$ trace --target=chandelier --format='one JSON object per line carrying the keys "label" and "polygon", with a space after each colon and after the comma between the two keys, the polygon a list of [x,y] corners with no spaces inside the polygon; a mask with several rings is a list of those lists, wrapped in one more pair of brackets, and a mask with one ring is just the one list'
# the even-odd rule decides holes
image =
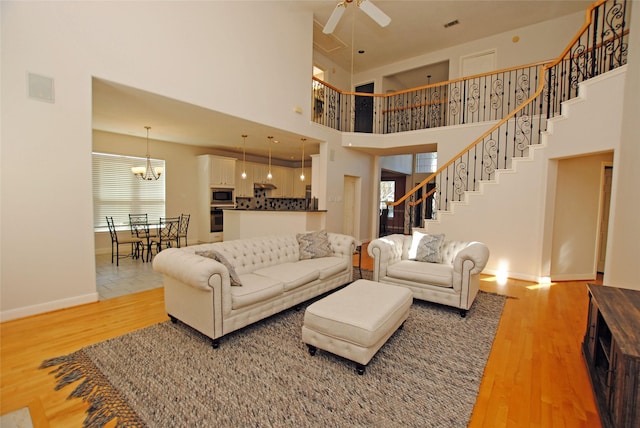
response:
{"label": "chandelier", "polygon": [[133,174],[138,177],[144,180],[158,180],[163,172],[163,167],[157,167],[153,168],[151,165],[149,150],[149,132],[150,126],[145,126],[146,132],[146,142],[147,146],[146,157],[146,167],[132,167],[131,169]]}

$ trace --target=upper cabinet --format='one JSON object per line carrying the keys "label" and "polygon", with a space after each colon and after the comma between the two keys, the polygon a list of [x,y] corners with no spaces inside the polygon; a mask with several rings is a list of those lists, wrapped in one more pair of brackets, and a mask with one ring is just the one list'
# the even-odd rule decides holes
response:
{"label": "upper cabinet", "polygon": [[235,173],[236,175],[236,159],[216,156],[209,156],[210,164],[210,186],[235,186],[236,180]]}
{"label": "upper cabinet", "polygon": [[[254,197],[254,183],[270,183],[274,185],[276,189],[271,190],[269,196],[273,198],[305,198],[306,184],[311,184],[311,168],[305,168],[304,172],[305,176],[305,181],[300,181],[301,168],[291,168],[274,165],[271,166],[272,179],[268,181],[267,176],[269,169],[268,165],[259,163],[238,161],[236,164],[235,181],[236,197]],[[246,171],[247,177],[242,179],[242,170]]]}
{"label": "upper cabinet", "polygon": [[[236,182],[236,197],[253,197],[254,182],[253,177],[253,168],[251,163],[243,163],[242,161],[238,161],[236,165],[235,184]],[[242,179],[242,175],[244,171],[246,174],[246,178]]]}
{"label": "upper cabinet", "polygon": [[306,198],[306,186],[311,184],[311,167],[304,167],[304,174],[305,178],[304,181],[300,180],[300,173],[302,172],[301,168],[293,168],[293,190],[292,197],[297,198]]}

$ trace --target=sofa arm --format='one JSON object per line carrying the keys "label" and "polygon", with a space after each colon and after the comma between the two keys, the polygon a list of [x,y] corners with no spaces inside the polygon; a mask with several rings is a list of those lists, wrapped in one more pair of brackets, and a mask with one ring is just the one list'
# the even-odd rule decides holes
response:
{"label": "sofa arm", "polygon": [[171,277],[185,284],[205,290],[212,290],[213,281],[209,281],[215,274],[220,276],[223,289],[230,286],[230,282],[229,273],[226,267],[215,260],[205,257],[200,256],[192,252],[176,248],[169,248],[158,253],[153,260],[153,269],[158,272]]}
{"label": "sofa arm", "polygon": [[356,244],[355,238],[351,236],[337,233],[328,233],[328,239],[335,256],[348,258],[351,259],[355,250]]}
{"label": "sofa arm", "polygon": [[369,244],[367,249],[368,253],[374,260],[373,266],[374,264],[373,280],[377,281],[387,275],[387,267],[401,260],[405,238],[404,235],[395,234],[380,238],[374,239]]}
{"label": "sofa arm", "polygon": [[471,242],[466,247],[459,251],[455,257],[453,262],[454,272],[462,272],[464,262],[468,260],[472,262],[473,266],[470,270],[469,274],[480,274],[488,262],[489,256],[489,249],[484,243],[478,242]]}

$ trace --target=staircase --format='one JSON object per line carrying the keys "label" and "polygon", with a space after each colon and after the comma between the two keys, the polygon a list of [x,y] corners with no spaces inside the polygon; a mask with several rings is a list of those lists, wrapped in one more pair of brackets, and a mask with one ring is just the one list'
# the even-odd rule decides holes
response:
{"label": "staircase", "polygon": [[[620,139],[620,120],[624,95],[625,66],[579,84],[579,96],[562,104],[562,114],[549,120],[547,130],[541,134],[541,143],[530,147],[525,156],[513,160],[510,168],[498,169],[491,180],[482,180],[476,190],[464,192],[461,200],[449,202],[447,210],[437,211],[437,218],[424,220],[424,228],[431,233],[444,233],[447,240],[478,240],[486,243],[491,250],[491,258],[484,272],[536,282],[565,279],[592,279],[595,253],[592,248],[597,240],[596,226],[583,228],[579,234],[559,231],[553,220],[558,216],[555,207],[558,160],[604,153],[612,154],[618,147]],[[584,207],[576,206],[578,228],[581,217],[597,217],[599,207],[579,196],[575,204],[585,203]],[[562,272],[554,272],[554,267],[562,266],[562,258],[570,259],[582,266],[582,270],[572,277],[562,277]],[[585,254],[577,258],[575,254],[590,245]],[[599,195],[596,187],[595,192],[596,203]],[[554,251],[554,241],[560,249]],[[558,236],[564,236],[559,245]]]}

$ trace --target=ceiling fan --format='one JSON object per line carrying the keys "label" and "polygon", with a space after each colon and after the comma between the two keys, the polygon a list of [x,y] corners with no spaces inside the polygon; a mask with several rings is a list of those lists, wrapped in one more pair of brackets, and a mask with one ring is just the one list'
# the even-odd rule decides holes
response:
{"label": "ceiling fan", "polygon": [[[387,26],[392,19],[370,1],[368,0],[356,0],[357,6],[382,27]],[[323,33],[330,34],[334,31],[337,25],[345,11],[347,6],[355,0],[345,0],[338,3],[328,20],[323,30]]]}

